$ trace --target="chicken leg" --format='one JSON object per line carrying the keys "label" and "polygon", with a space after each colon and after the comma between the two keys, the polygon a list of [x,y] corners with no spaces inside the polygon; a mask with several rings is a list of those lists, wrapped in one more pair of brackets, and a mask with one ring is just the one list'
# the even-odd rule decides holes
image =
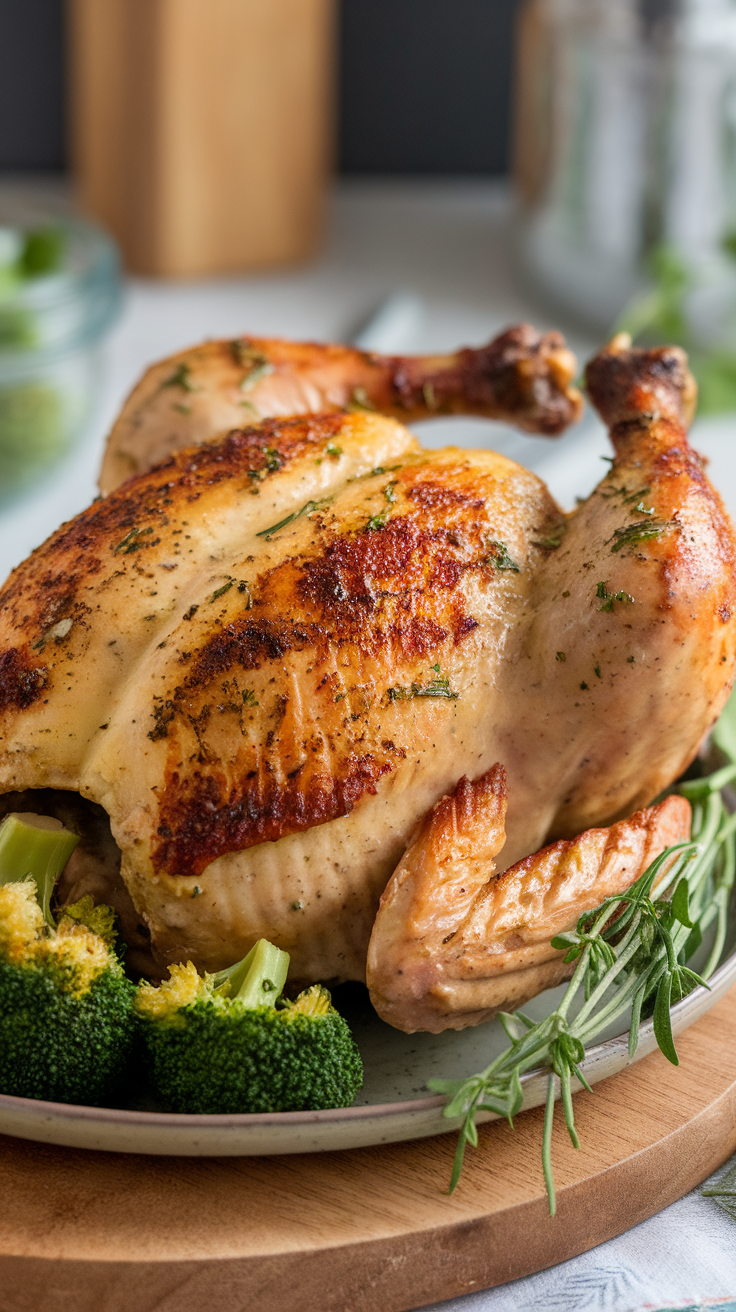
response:
{"label": "chicken leg", "polygon": [[556,437],[581,415],[582,398],[573,384],[577,362],[559,333],[539,334],[527,323],[507,330],[484,347],[435,356],[384,356],[350,347],[254,338],[206,342],[149,367],[127,400],[110,434],[100,477],[100,489],[106,494],[133,473],[145,472],[174,451],[205,440],[227,430],[267,418],[350,410],[375,411],[406,421],[450,414],[467,414],[504,420],[533,433]]}

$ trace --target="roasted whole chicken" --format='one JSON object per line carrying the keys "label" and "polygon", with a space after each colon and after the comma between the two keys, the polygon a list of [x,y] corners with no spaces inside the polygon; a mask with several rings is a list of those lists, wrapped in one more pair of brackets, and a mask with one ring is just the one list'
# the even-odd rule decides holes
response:
{"label": "roasted whole chicken", "polygon": [[561,979],[565,968],[549,940],[610,892],[626,889],[660,850],[688,833],[688,805],[676,797],[642,811],[691,761],[725,701],[734,675],[734,531],[686,436],[696,393],[681,350],[634,350],[619,337],[587,367],[587,392],[611,430],[614,460],[590,498],[566,516],[534,474],[490,450],[424,450],[400,420],[457,412],[497,417],[550,437],[580,414],[574,360],[560,337],[521,326],[479,350],[432,358],[387,358],[349,349],[251,339],[209,343],[153,367],[133,392],[111,434],[100,480],[104,496],[57,532],[12,574],[0,593],[0,809],[52,813],[83,835],[63,877],[62,901],[91,892],[119,909],[132,965],[150,975],[187,958],[208,970],[227,966],[263,936],[290,952],[296,981],[367,979],[378,1011],[400,1029],[439,1029],[475,1023]]}

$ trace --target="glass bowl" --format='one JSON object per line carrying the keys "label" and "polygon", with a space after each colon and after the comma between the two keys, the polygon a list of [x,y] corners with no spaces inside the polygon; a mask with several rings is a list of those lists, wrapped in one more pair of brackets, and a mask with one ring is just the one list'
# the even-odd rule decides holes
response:
{"label": "glass bowl", "polygon": [[96,399],[100,376],[100,344],[122,305],[118,249],[104,232],[80,218],[35,205],[20,212],[0,204],[0,501],[7,500],[54,467],[81,436]]}

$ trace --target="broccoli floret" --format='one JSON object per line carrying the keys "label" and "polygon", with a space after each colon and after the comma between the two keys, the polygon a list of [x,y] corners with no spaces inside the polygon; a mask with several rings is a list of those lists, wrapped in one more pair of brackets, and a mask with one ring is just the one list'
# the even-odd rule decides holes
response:
{"label": "broccoli floret", "polygon": [[140,984],[136,1004],[141,1019],[153,1090],[168,1110],[185,1113],[252,1113],[334,1108],[350,1105],[362,1084],[364,1068],[348,1025],[331,1004],[330,992],[318,984],[301,993],[295,1001],[275,1005],[285,982],[289,956],[261,939],[242,962],[218,975],[200,976],[192,963],[170,966],[169,978],[158,987]]}
{"label": "broccoli floret", "polygon": [[120,1082],[134,1047],[137,1025],[133,1004],[136,988],[125,976],[120,962],[96,927],[111,933],[111,909],[93,906],[89,898],[63,912],[56,927],[49,910],[53,886],[78,840],[55,821],[31,815],[9,815],[0,826],[0,1091],[6,1094],[55,1101],[94,1104],[106,1099]]}

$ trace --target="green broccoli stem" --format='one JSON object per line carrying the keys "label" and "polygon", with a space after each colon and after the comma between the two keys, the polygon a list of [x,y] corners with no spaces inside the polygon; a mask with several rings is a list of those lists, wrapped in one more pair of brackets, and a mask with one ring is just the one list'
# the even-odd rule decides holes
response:
{"label": "green broccoli stem", "polygon": [[27,813],[11,813],[6,816],[0,825],[0,885],[21,881],[29,876],[35,880],[37,897],[47,924],[54,927],[50,906],[53,889],[79,840],[78,836],[65,829],[60,822],[52,817]]}
{"label": "green broccoli stem", "polygon": [[225,995],[238,1000],[248,1009],[274,1005],[281,993],[286,981],[290,959],[289,954],[261,938],[241,961],[215,975],[215,987]]}

